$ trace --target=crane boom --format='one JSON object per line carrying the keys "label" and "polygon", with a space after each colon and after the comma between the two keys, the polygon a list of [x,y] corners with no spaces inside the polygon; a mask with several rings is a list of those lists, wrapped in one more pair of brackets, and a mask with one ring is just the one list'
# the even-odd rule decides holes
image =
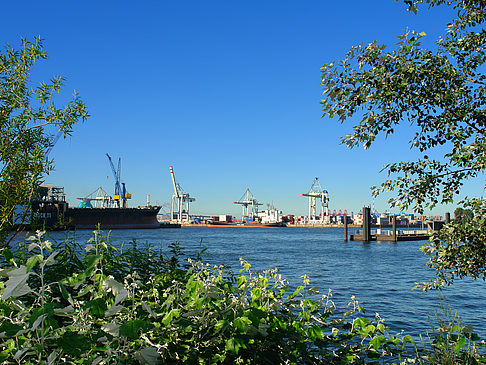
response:
{"label": "crane boom", "polygon": [[121,161],[121,157],[119,160],[118,167],[118,171],[116,170],[112,160],[109,154],[107,152],[106,155],[107,156],[113,173],[115,180],[115,189],[114,194],[116,195],[120,195],[121,186],[120,185],[120,181]]}
{"label": "crane boom", "polygon": [[178,191],[176,182],[175,177],[172,166],[170,166],[170,172],[172,180],[174,190],[174,194],[178,199],[179,197],[179,193]]}

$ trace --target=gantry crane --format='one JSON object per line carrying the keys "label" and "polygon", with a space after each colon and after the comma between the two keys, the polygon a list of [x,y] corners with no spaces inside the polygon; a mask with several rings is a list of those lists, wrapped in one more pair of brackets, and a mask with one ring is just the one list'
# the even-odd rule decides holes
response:
{"label": "gantry crane", "polygon": [[118,160],[118,165],[116,170],[110,155],[106,152],[115,180],[115,186],[113,198],[115,202],[116,207],[121,208],[127,208],[127,199],[131,199],[131,194],[127,194],[125,184],[121,182],[121,156]]}
{"label": "gantry crane", "polygon": [[114,201],[111,196],[104,191],[101,186],[96,190],[85,197],[79,198],[76,199],[83,201],[80,203],[80,207],[89,208],[93,207],[98,208],[108,208],[112,207]]}
{"label": "gantry crane", "polygon": [[239,201],[233,202],[233,204],[238,204],[242,205],[243,209],[243,217],[250,217],[252,218],[257,215],[258,211],[258,206],[263,204],[257,201],[251,192],[249,188],[247,188],[247,189]]}
{"label": "gantry crane", "polygon": [[194,202],[195,198],[190,197],[189,193],[185,193],[180,184],[176,182],[176,181],[172,165],[170,168],[170,172],[174,189],[174,193],[172,197],[171,208],[171,221],[175,220],[179,223],[184,222],[189,222],[189,203]]}
{"label": "gantry crane", "polygon": [[[305,196],[309,198],[309,221],[319,220],[324,223],[325,216],[329,216],[328,204],[329,200],[328,193],[327,191],[322,189],[321,185],[320,185],[318,177],[315,178],[311,187],[307,193],[300,195]],[[316,202],[319,198],[321,201],[321,212],[319,216],[317,216]]]}

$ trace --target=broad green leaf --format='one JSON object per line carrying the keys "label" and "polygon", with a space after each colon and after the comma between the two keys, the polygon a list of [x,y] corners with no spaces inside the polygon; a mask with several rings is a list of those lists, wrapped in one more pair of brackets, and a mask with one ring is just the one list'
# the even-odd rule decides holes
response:
{"label": "broad green leaf", "polygon": [[55,340],[58,346],[65,352],[70,355],[74,356],[79,357],[86,352],[91,349],[94,344],[91,343],[90,338],[86,335],[76,333],[68,330],[61,336]]}
{"label": "broad green leaf", "polygon": [[86,263],[86,267],[88,271],[91,269],[93,269],[97,264],[101,258],[101,256],[99,255],[87,255],[85,259]]}
{"label": "broad green leaf", "polygon": [[240,348],[246,348],[243,341],[241,339],[237,338],[229,338],[231,339],[227,339],[226,342],[225,348],[226,350],[231,352],[236,355],[238,354]]}
{"label": "broad green leaf", "polygon": [[35,255],[30,257],[29,258],[26,263],[26,271],[28,272],[33,268],[34,268],[37,263],[39,263],[43,262],[43,256],[39,254]]}
{"label": "broad green leaf", "polygon": [[465,346],[466,342],[466,338],[465,337],[461,337],[454,347],[454,351],[458,354],[463,346]]}
{"label": "broad green leaf", "polygon": [[104,299],[100,298],[99,298],[92,300],[88,301],[84,303],[85,309],[86,309],[96,317],[98,318],[102,318],[105,316],[105,312],[108,310],[107,305]]}
{"label": "broad green leaf", "polygon": [[382,344],[387,342],[385,337],[383,336],[377,336],[370,340],[370,344],[372,345],[375,350],[379,349],[379,348]]}
{"label": "broad green leaf", "polygon": [[139,337],[138,332],[141,330],[145,330],[149,328],[149,324],[143,320],[137,319],[138,320],[133,320],[124,322],[119,328],[119,335],[133,339],[135,339]]}
{"label": "broad green leaf", "polygon": [[47,318],[52,319],[54,316],[54,309],[60,306],[58,305],[60,304],[49,302],[51,303],[47,303],[42,307],[34,309],[29,319],[29,324],[32,326],[37,319],[41,316],[45,316]]}
{"label": "broad green leaf", "polygon": [[50,255],[42,264],[42,266],[50,266],[54,264],[55,262],[55,258],[59,253],[59,251],[55,251],[50,254]]}
{"label": "broad green leaf", "polygon": [[27,282],[29,275],[27,271],[25,266],[22,266],[17,269],[11,270],[7,274],[9,278],[5,285],[5,289],[2,295],[2,300],[6,300],[11,297],[20,297],[32,291],[27,284]]}
{"label": "broad green leaf", "polygon": [[113,323],[106,323],[102,325],[101,329],[105,332],[115,337],[119,337],[119,333],[120,325]]}
{"label": "broad green leaf", "polygon": [[155,347],[148,347],[139,351],[135,354],[135,358],[142,364],[155,365],[160,364],[162,359],[160,355]]}
{"label": "broad green leaf", "polygon": [[162,323],[167,326],[169,325],[173,318],[178,318],[180,314],[180,311],[177,309],[171,309],[170,312],[165,315],[162,320]]}
{"label": "broad green leaf", "polygon": [[11,323],[10,321],[6,320],[4,320],[2,324],[0,326],[0,338],[7,338],[14,337],[19,331],[23,330],[23,327],[19,325]]}

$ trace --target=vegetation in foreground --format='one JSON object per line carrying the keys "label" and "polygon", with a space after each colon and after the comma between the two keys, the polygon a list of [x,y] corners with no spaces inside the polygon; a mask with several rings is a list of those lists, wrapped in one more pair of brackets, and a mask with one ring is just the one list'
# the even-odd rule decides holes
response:
{"label": "vegetation in foreground", "polygon": [[181,266],[179,246],[172,244],[170,255],[165,256],[161,251],[149,246],[139,249],[135,241],[125,252],[117,249],[97,230],[92,240],[81,248],[73,242],[51,243],[41,231],[31,237],[16,250],[4,249],[0,287],[0,360],[7,364],[71,363],[90,364],[157,364],[161,363],[214,364],[302,364],[397,363],[406,361],[417,363],[475,363],[486,360],[477,353],[477,336],[453,322],[442,322],[433,336],[429,350],[419,349],[410,335],[392,335],[381,318],[367,318],[356,300],[352,298],[345,313],[338,314],[329,292],[318,300],[318,288],[309,287],[309,278],[303,276],[303,285],[291,290],[276,269],[260,273],[252,271],[249,263],[241,260],[242,268],[238,274],[231,273],[222,266],[213,267],[201,262],[199,254]]}

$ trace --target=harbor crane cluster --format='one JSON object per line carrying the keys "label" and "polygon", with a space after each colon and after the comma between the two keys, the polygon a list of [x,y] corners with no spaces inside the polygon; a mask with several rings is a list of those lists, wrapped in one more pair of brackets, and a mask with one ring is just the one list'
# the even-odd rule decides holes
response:
{"label": "harbor crane cluster", "polygon": [[[300,195],[309,198],[309,221],[321,221],[323,224],[326,216],[329,216],[328,202],[329,202],[328,192],[321,187],[318,177],[315,178],[308,192]],[[317,213],[317,200],[321,200],[321,211],[318,217]]]}
{"label": "harbor crane cluster", "polygon": [[190,221],[189,210],[189,203],[194,202],[195,198],[190,197],[190,194],[185,192],[180,185],[176,181],[172,165],[170,167],[170,172],[172,180],[173,185],[174,193],[172,197],[171,208],[171,221],[176,221],[177,223],[188,222]]}
{"label": "harbor crane cluster", "polygon": [[251,192],[249,188],[247,188],[247,189],[240,199],[239,201],[236,201],[232,203],[242,205],[243,211],[243,217],[251,217],[251,218],[255,217],[258,213],[258,206],[263,204],[257,201],[254,196]]}

